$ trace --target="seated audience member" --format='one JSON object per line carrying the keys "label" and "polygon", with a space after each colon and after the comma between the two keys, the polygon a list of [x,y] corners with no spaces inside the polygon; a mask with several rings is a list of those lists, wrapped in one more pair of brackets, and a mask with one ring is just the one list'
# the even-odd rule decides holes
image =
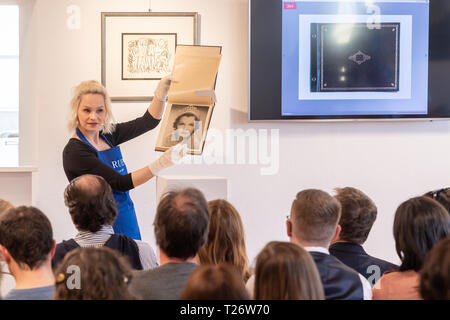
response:
{"label": "seated audience member", "polygon": [[198,258],[199,264],[211,264],[228,263],[234,265],[241,273],[245,282],[249,279],[248,260],[246,252],[244,230],[240,215],[234,207],[230,203],[225,200],[216,200],[208,202],[210,216],[209,231],[206,244],[201,248],[198,254]]}
{"label": "seated audience member", "polygon": [[51,266],[51,261],[55,248],[55,244],[51,224],[47,217],[38,209],[33,207],[21,206],[10,210],[0,217],[0,250],[11,274],[15,280],[15,288],[10,291],[4,298],[6,300],[47,300],[53,298],[54,284],[55,282]]}
{"label": "seated audience member", "polygon": [[416,197],[403,202],[398,208],[395,214],[393,230],[395,242],[396,250],[401,262],[398,271],[385,273],[376,284],[373,289],[373,299],[380,300],[414,300],[421,299],[418,289],[419,285],[419,271],[422,267],[427,252],[440,240],[450,235],[450,216],[446,209],[438,202],[427,197]]}
{"label": "seated audience member", "polygon": [[181,300],[248,300],[250,299],[240,272],[235,266],[224,263],[218,263],[220,264],[201,265],[193,271],[186,283],[180,297]]}
{"label": "seated audience member", "polygon": [[450,300],[450,237],[447,237],[434,246],[427,254],[422,268],[420,272],[420,293],[423,299],[428,300]]}
{"label": "seated audience member", "polygon": [[308,252],[296,244],[286,242],[272,241],[267,244],[257,256],[256,261],[254,291],[253,296],[255,300],[324,300],[324,292],[319,273],[313,259]]}
{"label": "seated audience member", "polygon": [[175,300],[179,298],[182,290],[188,278],[197,266],[196,261],[196,256],[201,246],[205,243],[208,231],[209,217],[208,205],[203,195],[198,189],[188,188],[180,191],[171,191],[164,195],[158,205],[154,223],[154,231],[157,244],[159,248],[161,266],[150,270],[136,272],[131,283],[131,292],[147,300]]}
{"label": "seated audience member", "polygon": [[131,279],[132,269],[126,258],[116,251],[107,247],[92,248],[78,248],[69,252],[55,270],[55,277],[56,281],[55,290],[55,300],[132,300],[136,298],[129,292],[128,285]]}
{"label": "seated audience member", "polygon": [[0,200],[0,217],[9,210],[13,208],[15,207],[9,202],[5,200],[1,199]]}
{"label": "seated audience member", "polygon": [[423,195],[432,198],[440,203],[445,207],[448,212],[450,212],[450,187],[445,187],[447,188],[442,188],[437,190],[431,191]]}
{"label": "seated audience member", "polygon": [[337,239],[329,248],[330,254],[336,257],[342,262],[366,277],[373,286],[384,272],[397,268],[398,266],[386,261],[368,255],[363,248],[362,245],[366,240],[372,227],[377,215],[377,208],[374,203],[369,197],[359,190],[349,187],[344,188],[337,188],[335,197],[340,203],[342,208],[339,223],[341,230]]}
{"label": "seated audience member", "polygon": [[308,189],[298,193],[292,205],[290,219],[287,220],[287,233],[291,241],[309,251],[318,269],[324,289],[325,299],[349,299],[354,300],[371,299],[371,287],[367,280],[361,275],[334,257],[329,254],[328,248],[332,240],[338,238],[340,230],[338,223],[341,211],[341,207],[338,201],[327,193],[323,191],[314,189]]}
{"label": "seated audience member", "polygon": [[[8,210],[13,208],[12,204],[5,200],[1,199],[0,200],[0,219],[2,215],[2,214],[6,213]],[[1,250],[0,253],[0,288],[2,284],[3,273],[7,273],[5,269],[4,271],[4,265],[3,263],[4,261],[2,257]],[[0,293],[0,299],[1,297],[1,291]]]}
{"label": "seated audience member", "polygon": [[154,268],[158,265],[154,251],[149,244],[138,240],[134,240],[124,235],[114,234],[113,224],[118,214],[111,187],[102,177],[94,175],[84,175],[72,180],[66,188],[64,193],[65,203],[68,208],[73,222],[79,233],[72,239],[62,242],[57,245],[55,255],[52,262],[54,267],[61,261],[68,252],[79,247],[99,247],[104,246],[118,251],[127,257],[133,268],[138,270]]}

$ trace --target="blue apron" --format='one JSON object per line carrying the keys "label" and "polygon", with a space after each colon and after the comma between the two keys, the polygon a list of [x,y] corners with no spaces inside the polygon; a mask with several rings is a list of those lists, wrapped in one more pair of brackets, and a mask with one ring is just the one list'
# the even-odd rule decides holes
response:
{"label": "blue apron", "polygon": [[[129,195],[129,191],[124,192],[113,190],[114,198],[117,204],[118,215],[113,225],[114,232],[118,234],[122,234],[134,239],[141,240],[140,232],[133,203]],[[123,160],[122,154],[119,146],[114,146],[108,141],[104,135],[100,135],[108,144],[111,148],[103,151],[99,151],[89,142],[77,127],[76,132],[79,138],[94,149],[97,153],[99,159],[117,172],[123,175],[127,174],[127,168]]]}

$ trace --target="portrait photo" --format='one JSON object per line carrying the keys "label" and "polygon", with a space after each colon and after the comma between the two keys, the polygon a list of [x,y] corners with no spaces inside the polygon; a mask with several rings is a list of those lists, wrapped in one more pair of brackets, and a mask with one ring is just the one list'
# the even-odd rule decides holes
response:
{"label": "portrait photo", "polygon": [[186,105],[180,104],[169,104],[168,109],[165,113],[159,134],[155,150],[158,151],[164,151],[171,147],[180,143],[187,144],[190,154],[201,154],[202,152],[205,139],[211,117],[213,106]]}

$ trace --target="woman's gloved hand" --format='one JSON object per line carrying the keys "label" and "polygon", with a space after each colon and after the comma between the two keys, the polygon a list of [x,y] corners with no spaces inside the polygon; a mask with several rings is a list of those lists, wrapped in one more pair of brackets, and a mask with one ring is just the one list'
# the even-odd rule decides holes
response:
{"label": "woman's gloved hand", "polygon": [[179,163],[183,157],[188,153],[188,146],[184,143],[180,143],[165,151],[160,158],[155,161],[148,166],[153,175],[157,175],[157,173],[161,170]]}
{"label": "woman's gloved hand", "polygon": [[177,82],[172,75],[168,75],[160,80],[155,91],[154,92],[154,96],[159,100],[163,102],[165,102],[165,101],[167,97],[171,82]]}

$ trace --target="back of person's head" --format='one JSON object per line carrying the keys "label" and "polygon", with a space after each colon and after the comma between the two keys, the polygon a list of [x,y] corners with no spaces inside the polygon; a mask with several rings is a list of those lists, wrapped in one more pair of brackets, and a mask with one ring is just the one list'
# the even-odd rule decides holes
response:
{"label": "back of person's head", "polygon": [[200,264],[209,264],[228,263],[236,266],[246,281],[249,277],[248,270],[248,260],[246,252],[244,227],[240,216],[235,207],[225,200],[215,200],[208,202],[210,217],[209,231],[206,244],[200,249],[198,256]]}
{"label": "back of person's head", "polygon": [[333,197],[324,191],[315,189],[308,189],[300,192],[296,195],[296,199],[292,203],[290,220],[292,224],[292,237],[297,240],[311,244],[327,247],[335,234],[341,212],[341,207],[338,201]]}
{"label": "back of person's head", "polygon": [[216,265],[202,265],[196,268],[190,276],[184,287],[180,297],[181,300],[249,300],[250,298],[248,292],[245,287],[245,283],[239,270],[232,265],[224,263],[221,263]]}
{"label": "back of person's head", "polygon": [[14,207],[11,203],[5,200],[1,199],[0,200],[0,217],[1,219],[2,214],[6,213],[6,212]]}
{"label": "back of person's head", "polygon": [[446,209],[438,202],[430,198],[424,196],[412,198],[404,202],[397,208],[395,216],[393,230],[397,253],[401,260],[399,271],[403,271],[410,270],[419,271],[423,264],[425,256],[430,249],[438,242],[442,239],[450,235],[450,216]]}
{"label": "back of person's head", "polygon": [[[5,200],[1,199],[0,200],[0,220],[3,214],[4,214],[11,209],[15,207],[9,202]],[[1,251],[0,252],[0,261],[3,261],[3,259]],[[1,270],[0,273],[0,280],[2,276]]]}
{"label": "back of person's head", "polygon": [[293,243],[274,241],[267,244],[258,255],[256,261],[255,275],[254,300],[324,300],[324,292],[320,276],[314,261],[309,253],[301,247]]}
{"label": "back of person's head", "polygon": [[348,241],[362,245],[366,240],[377,216],[377,208],[373,201],[365,194],[360,190],[350,187],[343,188],[336,188],[336,193],[335,198],[341,203],[341,216],[338,224],[341,226],[341,231],[339,235],[340,240]]}
{"label": "back of person's head", "polygon": [[83,175],[72,180],[65,190],[64,195],[65,203],[69,210],[73,222],[78,230],[96,232],[100,230],[103,225],[112,225],[117,216],[117,210],[111,187],[102,177],[94,175]]}
{"label": "back of person's head", "polygon": [[[1,216],[9,210],[13,208],[13,205],[9,202],[5,200],[1,199],[0,200],[0,218],[1,220]],[[3,274],[0,266],[0,286],[1,284]],[[1,251],[0,252],[0,262],[3,261],[3,257]],[[0,294],[0,298],[1,300],[1,296]]]}
{"label": "back of person's head", "polygon": [[55,300],[132,300],[134,298],[128,289],[128,285],[131,280],[132,270],[127,260],[116,251],[106,247],[99,247],[97,248],[78,248],[69,252],[55,270],[55,277],[56,281],[55,290]]}
{"label": "back of person's head", "polygon": [[154,221],[154,229],[156,242],[159,247],[168,257],[186,259],[195,257],[201,246],[205,243],[208,231],[209,219],[209,213],[207,201],[201,191],[194,188],[188,188],[178,191],[169,191],[162,197],[158,205],[156,215]]}
{"label": "back of person's head", "polygon": [[38,209],[34,207],[21,206],[16,208],[11,209],[0,217],[0,245],[5,249],[18,265],[22,269],[31,270],[39,268],[46,262],[50,261],[51,257],[51,252],[54,247],[53,234],[51,224],[48,218]]}
{"label": "back of person's head", "polygon": [[420,272],[421,277],[420,284],[420,293],[423,299],[428,300],[450,300],[450,237],[447,237],[434,246],[427,254],[422,268]]}
{"label": "back of person's head", "polygon": [[444,206],[449,213],[450,211],[450,187],[445,187],[447,188],[443,188],[428,192],[423,196],[429,197],[435,200],[436,200]]}

